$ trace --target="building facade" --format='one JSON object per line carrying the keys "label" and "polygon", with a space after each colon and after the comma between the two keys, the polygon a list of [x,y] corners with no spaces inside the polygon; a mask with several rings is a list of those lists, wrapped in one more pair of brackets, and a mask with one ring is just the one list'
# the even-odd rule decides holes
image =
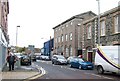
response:
{"label": "building facade", "polygon": [[48,58],[51,58],[54,45],[54,38],[51,39],[46,42],[44,42],[44,51],[43,55],[48,56],[50,57]]}
{"label": "building facade", "polygon": [[0,72],[2,70],[6,63],[7,49],[9,42],[8,28],[8,20],[9,8],[9,4],[8,0],[0,0]]}
{"label": "building facade", "polygon": [[76,15],[65,21],[53,28],[54,30],[54,53],[57,54],[64,55],[66,57],[73,56],[77,56],[82,53],[82,48],[78,41],[82,40],[81,39],[81,35],[80,28],[82,27],[80,27],[83,21],[87,20],[97,15],[93,13],[94,12],[89,11],[78,15]]}
{"label": "building facade", "polygon": [[98,16],[92,18],[82,23],[84,24],[82,26],[83,30],[83,34],[82,38],[83,44],[82,42],[83,56],[84,58],[89,61],[94,62],[94,60],[95,52],[94,47],[95,49],[98,43],[98,37],[100,34],[100,44],[101,46],[120,45],[120,24],[119,26],[120,20],[120,8],[118,7],[112,9],[108,11],[107,11],[102,14],[100,14],[100,33],[98,36]]}

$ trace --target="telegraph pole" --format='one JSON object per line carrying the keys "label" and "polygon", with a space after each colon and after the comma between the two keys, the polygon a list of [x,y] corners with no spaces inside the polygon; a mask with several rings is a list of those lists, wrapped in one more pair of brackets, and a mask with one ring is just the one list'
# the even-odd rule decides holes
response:
{"label": "telegraph pole", "polygon": [[100,46],[100,0],[95,0],[98,1],[98,46]]}

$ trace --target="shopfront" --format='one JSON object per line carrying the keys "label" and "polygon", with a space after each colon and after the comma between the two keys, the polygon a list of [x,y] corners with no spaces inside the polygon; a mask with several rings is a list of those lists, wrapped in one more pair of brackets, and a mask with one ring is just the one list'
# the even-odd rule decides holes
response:
{"label": "shopfront", "polygon": [[7,50],[7,43],[3,34],[0,28],[0,71],[1,71],[6,63]]}

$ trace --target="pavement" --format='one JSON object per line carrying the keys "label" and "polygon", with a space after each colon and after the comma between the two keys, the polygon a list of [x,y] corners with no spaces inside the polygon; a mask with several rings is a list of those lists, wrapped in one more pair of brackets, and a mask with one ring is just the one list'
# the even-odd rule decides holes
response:
{"label": "pavement", "polygon": [[41,73],[38,67],[35,66],[33,62],[32,65],[28,66],[19,66],[15,65],[15,69],[11,71],[8,71],[8,66],[5,67],[1,73],[3,74],[1,74],[2,78],[2,81],[7,80],[12,80],[23,81],[27,81],[25,80],[29,81],[30,78],[33,77],[40,75]]}

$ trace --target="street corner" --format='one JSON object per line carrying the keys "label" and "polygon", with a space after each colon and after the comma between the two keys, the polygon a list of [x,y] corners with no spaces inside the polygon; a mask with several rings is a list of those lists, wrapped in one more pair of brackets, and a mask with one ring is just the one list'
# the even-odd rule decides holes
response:
{"label": "street corner", "polygon": [[39,66],[37,69],[38,69],[39,73],[35,75],[23,80],[23,81],[27,81],[34,80],[40,77],[41,77],[46,74],[46,72],[43,68]]}
{"label": "street corner", "polygon": [[14,79],[20,79],[20,80],[28,78],[37,74],[39,73],[37,72],[3,72],[2,75],[2,79],[11,79],[9,80]]}
{"label": "street corner", "polygon": [[19,67],[15,67],[15,69],[11,71],[8,71],[8,67],[5,68],[2,73],[2,78],[3,80],[7,79],[11,79],[9,80],[14,79],[21,80],[34,76],[39,74],[39,71],[35,68],[30,67],[32,66],[21,66],[18,68]]}

